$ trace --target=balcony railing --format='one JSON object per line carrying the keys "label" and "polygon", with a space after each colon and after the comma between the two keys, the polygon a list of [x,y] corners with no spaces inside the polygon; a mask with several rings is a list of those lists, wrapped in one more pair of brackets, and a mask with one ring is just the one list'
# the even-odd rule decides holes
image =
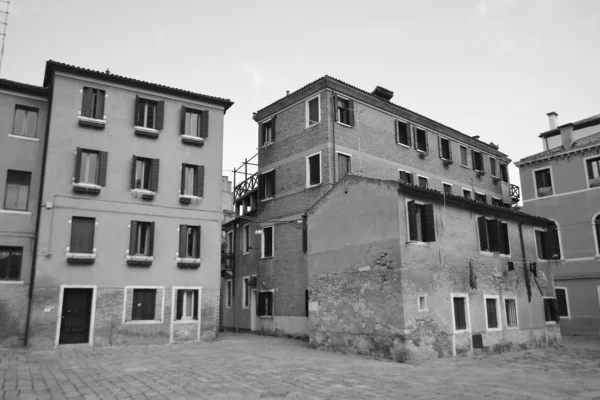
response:
{"label": "balcony railing", "polygon": [[520,200],[520,190],[519,186],[512,184],[510,184],[510,196],[512,200],[513,204],[515,204],[519,202]]}
{"label": "balcony railing", "polygon": [[234,201],[236,202],[246,196],[250,193],[254,191],[258,188],[258,175],[259,174],[255,173],[239,184],[235,187],[234,192]]}

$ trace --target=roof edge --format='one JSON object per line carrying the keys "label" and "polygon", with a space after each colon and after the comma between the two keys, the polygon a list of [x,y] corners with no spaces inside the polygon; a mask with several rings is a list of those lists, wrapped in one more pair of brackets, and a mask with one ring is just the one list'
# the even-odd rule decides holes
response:
{"label": "roof edge", "polygon": [[45,87],[38,86],[10,80],[0,78],[0,89],[12,91],[20,93],[44,97],[48,97],[48,89]]}

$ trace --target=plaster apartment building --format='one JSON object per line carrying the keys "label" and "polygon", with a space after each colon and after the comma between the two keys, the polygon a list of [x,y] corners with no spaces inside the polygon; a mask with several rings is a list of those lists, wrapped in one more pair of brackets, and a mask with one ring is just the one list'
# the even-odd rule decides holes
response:
{"label": "plaster apartment building", "polygon": [[41,181],[42,157],[45,139],[48,98],[46,88],[0,79],[0,317],[0,347],[23,346],[26,334],[32,274],[31,270],[33,255],[35,251],[36,224],[39,206],[39,190]]}
{"label": "plaster apartment building", "polygon": [[[393,92],[378,86],[373,92],[368,92],[326,75],[254,113],[254,119],[258,125],[258,172],[234,187],[234,196],[239,212],[239,206],[254,208],[255,215],[239,217],[240,230],[249,221],[249,236],[238,237],[241,231],[236,229],[234,237],[235,268],[244,268],[244,276],[238,273],[231,276],[231,310],[224,309],[224,321],[242,314],[245,321],[251,321],[245,315],[257,308],[254,330],[265,333],[308,336],[309,299],[306,250],[307,234],[305,217],[307,211],[347,174],[357,175],[386,180],[399,180],[494,205],[509,208],[518,197],[518,187],[510,184],[508,166],[511,160],[492,143],[485,143],[476,136],[468,136],[431,119],[392,103]],[[257,293],[255,307],[250,303],[247,308],[245,293]],[[251,329],[250,322],[243,322],[238,316],[238,328]],[[256,285],[247,287],[246,281]]]}
{"label": "plaster apartment building", "polygon": [[538,253],[539,263],[553,264],[556,268],[555,281],[561,319],[561,328],[564,334],[599,334],[600,328],[600,115],[561,125],[557,125],[557,113],[548,113],[550,129],[540,134],[544,151],[524,158],[517,163],[523,188],[523,210],[555,221],[554,231],[550,236],[536,235],[537,241],[543,243],[546,249]]}
{"label": "plaster apartment building", "polygon": [[34,265],[35,275],[28,344],[36,348],[49,348],[64,344],[81,343],[92,345],[148,344],[213,339],[218,329],[222,198],[223,115],[233,103],[228,100],[116,75],[48,61],[43,84],[49,91],[48,124],[43,158],[40,203],[39,241]]}

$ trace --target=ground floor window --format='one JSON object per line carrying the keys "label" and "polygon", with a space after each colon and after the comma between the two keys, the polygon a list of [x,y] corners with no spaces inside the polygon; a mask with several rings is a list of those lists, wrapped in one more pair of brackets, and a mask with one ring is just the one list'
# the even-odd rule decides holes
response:
{"label": "ground floor window", "polygon": [[497,298],[485,297],[486,314],[487,328],[490,329],[495,329],[499,328],[498,308],[499,304]]}
{"label": "ground floor window", "polygon": [[133,289],[133,298],[131,314],[131,320],[155,320],[156,293],[156,289]]}
{"label": "ground floor window", "polygon": [[545,322],[558,322],[558,316],[557,303],[556,299],[552,298],[546,297],[543,299],[544,305]]}
{"label": "ground floor window", "polygon": [[258,303],[257,312],[258,316],[273,316],[273,292],[270,291],[266,292],[260,292],[258,296]]}
{"label": "ground floor window", "polygon": [[564,287],[556,287],[555,290],[556,297],[558,309],[558,313],[560,317],[570,317],[568,302],[568,290]]}
{"label": "ground floor window", "polygon": [[518,321],[516,304],[516,300],[514,299],[505,299],[505,303],[506,319],[507,327],[518,327]]}
{"label": "ground floor window", "polygon": [[198,320],[198,295],[199,291],[196,289],[178,289],[177,292],[177,301],[176,320]]}
{"label": "ground floor window", "polygon": [[22,247],[16,247],[0,246],[0,280],[19,280],[21,275],[21,269],[23,249]]}

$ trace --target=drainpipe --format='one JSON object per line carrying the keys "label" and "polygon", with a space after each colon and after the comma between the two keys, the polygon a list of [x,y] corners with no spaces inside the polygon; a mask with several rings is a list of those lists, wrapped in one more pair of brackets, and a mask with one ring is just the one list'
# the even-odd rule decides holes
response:
{"label": "drainpipe", "polygon": [[333,170],[333,180],[334,184],[337,181],[336,176],[336,167],[337,157],[336,153],[335,136],[335,130],[336,114],[335,93],[336,92],[332,91],[332,103],[333,105],[332,109],[333,113],[332,128],[332,138],[333,160],[333,164],[332,162]]}
{"label": "drainpipe", "polygon": [[527,268],[528,268],[525,250],[525,246],[523,236],[523,231],[522,227],[523,225],[522,221],[519,225],[519,236],[523,262],[525,281],[526,288],[527,292],[528,300],[530,328],[532,327],[531,310],[531,289],[529,281],[529,276]]}

